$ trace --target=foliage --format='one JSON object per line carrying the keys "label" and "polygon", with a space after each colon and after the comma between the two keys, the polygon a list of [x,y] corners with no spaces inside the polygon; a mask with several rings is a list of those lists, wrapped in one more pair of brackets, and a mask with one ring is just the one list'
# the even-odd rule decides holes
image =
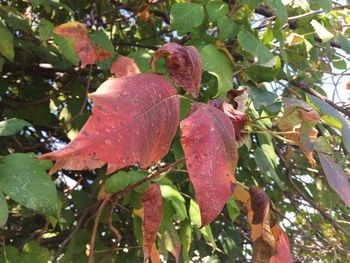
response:
{"label": "foliage", "polygon": [[349,178],[350,128],[350,106],[346,87],[339,83],[348,75],[350,44],[349,19],[350,7],[329,0],[315,1],[248,0],[144,1],[129,0],[111,1],[50,1],[0,1],[0,120],[0,262],[118,262],[191,262],[300,262],[345,262],[349,256],[350,230],[349,220],[350,192]]}

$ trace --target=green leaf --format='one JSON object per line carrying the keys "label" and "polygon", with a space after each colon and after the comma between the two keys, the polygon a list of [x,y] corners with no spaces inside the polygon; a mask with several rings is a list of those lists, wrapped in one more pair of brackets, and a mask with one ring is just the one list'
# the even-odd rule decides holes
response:
{"label": "green leaf", "polygon": [[248,5],[251,9],[253,9],[257,7],[257,6],[261,4],[261,0],[241,0],[240,3]]}
{"label": "green leaf", "polygon": [[274,93],[270,92],[263,88],[258,88],[253,86],[249,86],[248,89],[249,95],[254,105],[254,107],[257,111],[266,110],[267,112],[274,113],[278,113],[280,110],[281,106],[281,102],[277,102],[278,96]]}
{"label": "green leaf", "polygon": [[330,32],[321,24],[316,20],[314,18],[310,23],[314,29],[317,35],[321,38],[322,42],[326,42],[330,40],[335,36]]}
{"label": "green leaf", "polygon": [[263,150],[259,147],[254,150],[255,161],[259,169],[261,174],[269,176],[272,179],[276,182],[279,187],[283,190],[285,189],[285,187],[283,183],[279,177],[275,170],[275,168],[272,162],[266,155]]}
{"label": "green leaf", "polygon": [[179,30],[183,32],[190,31],[192,29],[200,26],[204,20],[205,14],[203,6],[199,4],[193,3],[177,3],[172,6],[170,15],[171,23],[171,27],[177,30]]}
{"label": "green leaf", "polygon": [[12,33],[0,22],[0,34],[1,38],[0,45],[0,54],[1,54],[6,58],[11,61],[13,61],[15,55],[14,48],[14,41]]}
{"label": "green leaf", "polygon": [[267,63],[274,58],[273,54],[270,51],[262,42],[251,33],[243,29],[239,32],[238,37],[238,41],[241,47],[250,53],[254,56],[258,58],[260,64],[264,64]]}
{"label": "green leaf", "polygon": [[189,252],[192,241],[192,235],[193,229],[189,221],[187,220],[186,220],[180,223],[180,238],[182,245],[182,253],[183,259],[185,263],[189,263],[190,261],[189,256]]}
{"label": "green leaf", "polygon": [[192,199],[190,201],[189,215],[192,223],[198,228],[202,227],[201,226],[201,220],[199,207],[196,201]]}
{"label": "green leaf", "polygon": [[13,135],[20,131],[25,127],[31,127],[32,125],[28,122],[24,120],[20,119],[13,118],[11,119],[5,120],[0,122],[0,136],[8,136]]}
{"label": "green leaf", "polygon": [[57,35],[54,35],[54,42],[57,44],[59,49],[64,57],[74,65],[79,65],[79,57],[75,50],[74,45],[74,40],[69,38],[65,38]]}
{"label": "green leaf", "polygon": [[31,155],[18,153],[5,156],[0,162],[0,189],[18,203],[38,212],[56,217],[57,211],[57,196],[56,187],[54,183],[40,164],[41,160],[34,159]]}
{"label": "green leaf", "polygon": [[229,9],[228,4],[223,1],[211,1],[207,4],[206,8],[209,18],[211,22],[216,23],[216,22],[219,18],[223,17],[228,13]]}
{"label": "green leaf", "polygon": [[41,19],[38,30],[41,41],[45,41],[49,39],[53,34],[54,24],[53,24],[49,21],[45,19],[43,19],[42,21]]}
{"label": "green leaf", "polygon": [[347,206],[350,207],[350,186],[348,178],[348,176],[345,172],[343,168],[338,164],[334,158],[334,157],[318,152],[319,158],[324,172],[326,176],[327,180],[329,184],[337,193]]}
{"label": "green leaf", "polygon": [[115,193],[120,191],[126,188],[130,183],[130,175],[128,172],[122,171],[120,171],[110,176],[105,182],[105,191],[109,193]]}
{"label": "green leaf", "polygon": [[349,54],[350,54],[350,42],[348,38],[344,36],[341,32],[338,32],[337,39],[339,43],[340,44],[342,49]]}
{"label": "green leaf", "polygon": [[[105,183],[105,191],[110,193],[114,193],[120,191],[124,189],[130,185],[134,184],[143,179],[147,174],[147,173],[139,171],[131,171],[127,172],[123,171],[119,171],[108,178]],[[147,188],[148,184],[146,183],[136,188],[135,191],[140,192],[142,192]]]}
{"label": "green leaf", "polygon": [[138,49],[138,50],[129,54],[128,57],[134,59],[134,60],[138,66],[141,72],[146,72],[151,70],[151,66],[150,66],[153,55],[151,52],[145,49]]}
{"label": "green leaf", "polygon": [[330,12],[332,9],[332,1],[330,0],[318,0],[318,3],[322,9],[326,12]]}
{"label": "green leaf", "polygon": [[198,228],[200,228],[200,231],[206,241],[210,242],[212,245],[214,250],[216,249],[216,245],[215,240],[212,233],[210,225],[207,225],[201,228],[201,220],[199,207],[196,201],[192,199],[190,201],[190,207],[189,212],[190,218],[193,224]]}
{"label": "green leaf", "polygon": [[93,43],[109,52],[110,54],[114,54],[114,49],[113,44],[104,31],[95,31],[97,32],[90,33],[89,36]]}
{"label": "green leaf", "polygon": [[217,97],[223,94],[232,89],[233,83],[232,76],[233,72],[232,65],[224,53],[219,50],[213,45],[205,45],[200,51],[200,55],[202,60],[203,70],[207,71],[216,77],[218,82],[218,90],[216,95]]}
{"label": "green leaf", "polygon": [[280,20],[281,23],[284,24],[288,22],[288,14],[286,9],[281,0],[267,0],[267,3],[272,9],[276,15]]}
{"label": "green leaf", "polygon": [[226,203],[226,207],[228,212],[229,218],[230,218],[232,222],[240,215],[240,210],[236,203],[233,199],[229,199]]}
{"label": "green leaf", "polygon": [[160,187],[161,193],[163,198],[169,200],[174,208],[176,212],[176,214],[179,220],[182,221],[188,218],[185,204],[185,200],[181,194],[180,194],[176,188],[169,185],[160,185]]}
{"label": "green leaf", "polygon": [[19,262],[23,263],[27,263],[25,259],[22,255],[17,249],[17,248],[12,246],[6,245],[7,246],[3,246],[0,251],[0,263],[19,263]]}
{"label": "green leaf", "polygon": [[26,260],[26,262],[45,263],[49,262],[51,258],[51,255],[48,249],[39,245],[38,243],[34,241],[29,241],[23,248],[23,253],[24,257]]}
{"label": "green leaf", "polygon": [[274,81],[278,74],[281,69],[281,64],[279,56],[275,57],[275,61],[274,66],[270,67],[259,65],[254,64],[245,69],[245,71],[247,74],[254,82],[259,83],[266,82],[270,82]]}
{"label": "green leaf", "polygon": [[329,116],[339,121],[340,122],[342,126],[341,130],[342,132],[342,136],[343,144],[347,152],[350,153],[350,124],[348,120],[338,111],[330,105],[324,101],[312,95],[307,94],[307,98],[322,114],[326,115],[322,116],[322,120],[326,116],[328,116],[329,117],[324,120],[330,119]]}
{"label": "green leaf", "polygon": [[2,192],[0,192],[0,227],[2,227],[6,224],[8,217],[8,207],[7,202]]}
{"label": "green leaf", "polygon": [[3,66],[5,62],[5,59],[2,57],[0,57],[0,73],[2,73]]}
{"label": "green leaf", "polygon": [[226,16],[225,16],[218,18],[218,20],[217,21],[219,30],[218,37],[219,38],[223,40],[231,39],[235,39],[239,31],[239,26],[230,18]]}

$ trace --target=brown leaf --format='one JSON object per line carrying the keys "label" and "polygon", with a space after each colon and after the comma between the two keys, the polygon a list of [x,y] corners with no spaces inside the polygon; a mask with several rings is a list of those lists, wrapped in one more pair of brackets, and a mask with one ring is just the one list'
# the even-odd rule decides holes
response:
{"label": "brown leaf", "polygon": [[247,213],[248,221],[252,227],[253,253],[253,257],[252,262],[269,262],[270,258],[274,255],[276,248],[275,236],[274,238],[271,228],[277,223],[277,217],[270,208],[270,200],[263,190],[254,186],[249,189],[250,198],[247,204],[248,215]]}
{"label": "brown leaf", "polygon": [[99,47],[98,48],[97,47],[95,51],[96,53],[96,61],[98,62],[102,62],[112,57],[112,55],[107,51],[103,48]]}
{"label": "brown leaf", "polygon": [[155,69],[155,63],[160,57],[165,56],[167,57],[167,61],[166,65],[169,72],[170,76],[177,86],[181,86],[184,90],[189,92],[193,97],[197,97],[199,94],[200,85],[201,81],[202,67],[201,60],[199,54],[197,50],[194,46],[188,46],[186,47],[176,43],[168,43],[163,46],[157,50],[153,58],[151,64],[154,71]]}
{"label": "brown leaf", "polygon": [[222,100],[217,99],[215,100],[209,100],[208,103],[209,104],[223,111],[230,119],[233,125],[236,138],[236,140],[239,140],[241,136],[241,131],[243,130],[246,123],[249,119],[248,115],[244,113],[234,109],[233,105],[230,104]]}
{"label": "brown leaf", "polygon": [[144,209],[144,215],[142,227],[143,235],[143,244],[144,262],[147,262],[147,260],[150,256],[152,252],[152,247],[155,247],[156,235],[161,223],[162,217],[162,198],[160,189],[157,184],[153,183],[148,187],[144,193],[142,198],[142,202]]}
{"label": "brown leaf", "polygon": [[240,184],[237,184],[235,187],[234,191],[232,195],[232,198],[241,202],[247,204],[248,200],[250,199],[250,195],[248,191]]}
{"label": "brown leaf", "polygon": [[152,14],[151,14],[148,6],[146,6],[142,11],[137,14],[137,15],[141,21],[148,21],[152,18]]}
{"label": "brown leaf", "polygon": [[342,168],[336,161],[333,157],[320,152],[318,152],[318,155],[324,172],[326,176],[328,182],[332,189],[337,192],[337,193],[347,206],[350,207],[350,186],[348,176]]}
{"label": "brown leaf", "polygon": [[97,59],[97,55],[96,54],[95,49],[91,41],[88,37],[88,33],[86,27],[82,24],[78,22],[70,22],[57,26],[53,31],[54,33],[64,37],[69,37],[74,39],[75,50],[78,54],[82,64],[82,67],[84,67],[88,64],[94,64]]}
{"label": "brown leaf", "polygon": [[160,259],[160,255],[158,250],[156,246],[156,244],[153,244],[150,256],[152,263],[161,263]]}
{"label": "brown leaf", "polygon": [[140,70],[138,66],[132,58],[124,57],[126,56],[119,55],[117,59],[115,60],[110,69],[110,72],[114,74],[118,77],[130,76],[132,75],[139,74],[140,72]]}
{"label": "brown leaf", "polygon": [[248,100],[248,96],[249,96],[247,87],[241,87],[237,89],[233,89],[227,92],[227,97],[229,101],[229,103],[233,105],[234,109],[235,109],[241,112],[245,112],[247,107],[246,105]]}
{"label": "brown leaf", "polygon": [[233,126],[228,116],[221,111],[209,105],[202,103],[194,103],[187,117],[180,124],[182,132],[181,141],[184,151],[188,172],[195,191],[196,198],[200,209],[202,226],[211,223],[221,211],[226,202],[231,196],[236,181],[234,175],[238,159],[237,146]]}
{"label": "brown leaf", "polygon": [[99,168],[106,163],[108,164],[108,173],[129,165],[138,164],[144,168],[164,157],[168,152],[179,122],[179,100],[175,90],[168,81],[158,74],[140,74],[127,77],[110,79],[103,83],[94,94],[89,97],[94,101],[94,105],[91,116],[76,138],[66,146],[54,152],[42,155],[39,159],[46,159],[57,160],[50,172],[51,174],[62,168],[74,170],[93,169]]}

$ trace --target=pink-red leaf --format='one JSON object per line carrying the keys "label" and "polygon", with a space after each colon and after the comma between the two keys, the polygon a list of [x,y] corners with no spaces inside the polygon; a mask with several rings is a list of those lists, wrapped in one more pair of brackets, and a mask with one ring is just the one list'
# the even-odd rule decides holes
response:
{"label": "pink-red leaf", "polygon": [[270,263],[293,263],[293,259],[290,252],[290,244],[288,239],[288,235],[278,226],[278,231],[277,246],[275,254],[272,256],[269,262]]}
{"label": "pink-red leaf", "polygon": [[235,134],[237,140],[240,139],[241,135],[242,134],[240,134],[249,118],[247,114],[244,113],[234,109],[233,105],[230,104],[222,100],[217,99],[215,100],[210,100],[208,103],[213,106],[223,111],[230,119],[232,123],[234,128]]}
{"label": "pink-red leaf", "polygon": [[318,155],[324,172],[326,176],[327,180],[329,184],[337,193],[348,207],[350,207],[350,186],[347,174],[345,172],[342,168],[336,161],[333,157],[320,152],[318,152]]}
{"label": "pink-red leaf", "polygon": [[142,227],[143,235],[143,241],[144,263],[150,257],[152,249],[156,240],[156,234],[160,226],[162,218],[162,198],[160,189],[158,185],[154,183],[149,186],[144,193],[142,199],[144,210],[144,215]]}
{"label": "pink-red leaf", "polygon": [[98,57],[96,53],[95,49],[91,41],[88,36],[87,28],[82,24],[78,22],[67,22],[69,23],[62,24],[56,27],[53,31],[56,34],[65,37],[69,37],[74,39],[75,50],[78,54],[82,64],[82,67],[84,67],[88,64],[94,64]]}
{"label": "pink-red leaf", "polygon": [[108,173],[112,172],[123,167],[137,163],[144,168],[164,157],[168,152],[179,122],[179,101],[175,90],[168,81],[158,74],[141,74],[128,77],[109,79],[100,86],[97,91],[90,96],[94,103],[92,115],[74,140],[62,149],[40,156],[41,159],[49,159],[58,161],[51,170],[51,174],[59,169],[64,168],[73,170],[94,169],[108,163]]}
{"label": "pink-red leaf", "polygon": [[139,74],[140,72],[140,70],[138,66],[132,58],[124,57],[126,56],[119,55],[117,59],[115,60],[110,69],[110,72],[114,74],[118,77],[130,76],[132,75]]}
{"label": "pink-red leaf", "polygon": [[188,172],[195,191],[196,198],[200,208],[202,225],[206,225],[213,221],[220,212],[232,193],[233,187],[236,182],[234,174],[238,159],[236,139],[233,126],[229,118],[226,114],[212,106],[202,103],[194,103],[186,119],[180,123],[182,132],[181,141],[184,150]]}
{"label": "pink-red leaf", "polygon": [[155,69],[155,63],[158,58],[163,56],[167,56],[167,61],[166,65],[170,75],[175,84],[181,87],[186,91],[192,94],[193,97],[198,97],[201,80],[202,68],[201,60],[199,54],[197,50],[194,46],[188,46],[186,47],[176,43],[168,43],[163,46],[157,50],[151,63],[153,69]]}

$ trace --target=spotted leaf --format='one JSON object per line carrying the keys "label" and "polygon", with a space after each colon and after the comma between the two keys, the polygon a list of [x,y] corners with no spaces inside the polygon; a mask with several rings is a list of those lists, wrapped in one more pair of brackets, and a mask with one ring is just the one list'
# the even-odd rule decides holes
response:
{"label": "spotted leaf", "polygon": [[109,79],[100,86],[96,92],[90,95],[94,103],[92,115],[74,140],[62,149],[41,156],[38,158],[56,160],[54,167],[50,170],[51,174],[62,168],[74,170],[93,169],[100,167],[106,163],[108,164],[108,174],[125,166],[137,164],[144,168],[165,156],[168,152],[179,122],[179,101],[174,88],[162,76],[154,74],[140,74],[127,77]]}
{"label": "spotted leaf", "polygon": [[181,141],[184,151],[188,172],[195,191],[196,198],[200,209],[202,226],[211,223],[221,211],[226,202],[230,198],[234,186],[236,182],[234,174],[238,159],[237,146],[233,125],[228,116],[223,112],[210,105],[202,103],[194,103],[191,110],[186,118],[180,124],[182,132]]}

